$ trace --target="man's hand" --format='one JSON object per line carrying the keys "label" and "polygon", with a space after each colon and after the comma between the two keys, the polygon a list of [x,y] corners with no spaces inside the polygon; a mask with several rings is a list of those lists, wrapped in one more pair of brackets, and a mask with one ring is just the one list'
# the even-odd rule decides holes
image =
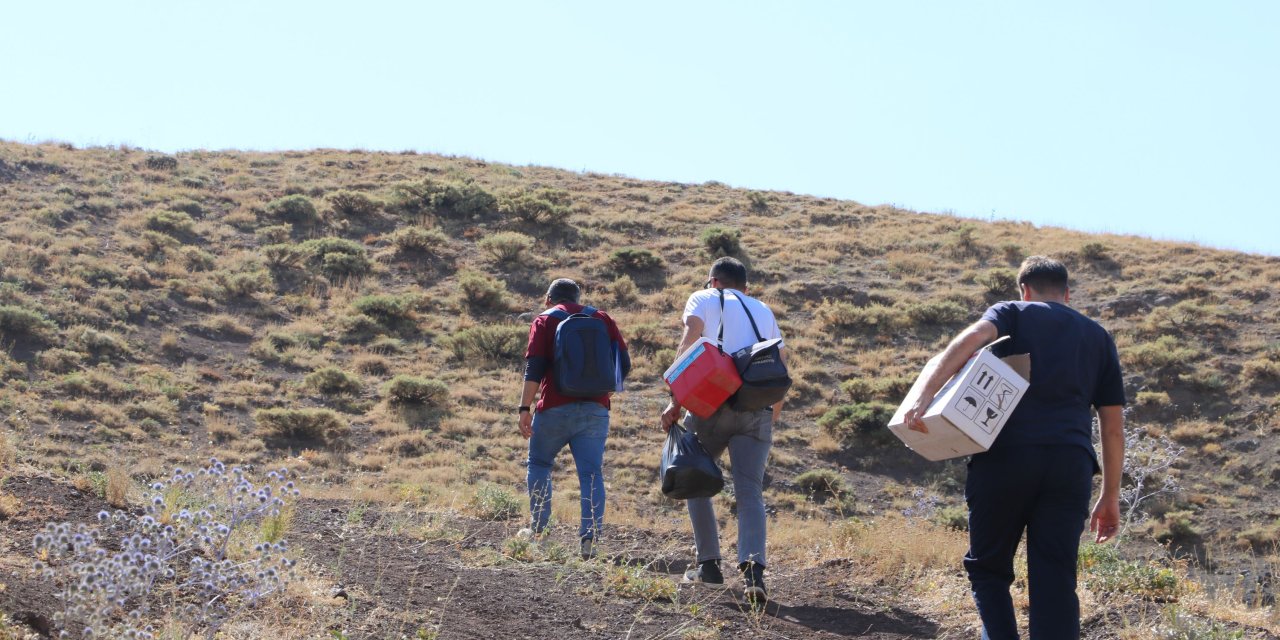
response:
{"label": "man's hand", "polygon": [[933,397],[925,398],[921,397],[917,401],[905,415],[905,422],[909,429],[917,431],[928,435],[929,431],[921,417],[927,412],[929,405],[933,402]]}
{"label": "man's hand", "polygon": [[527,439],[531,438],[533,432],[532,427],[532,412],[526,411],[522,411],[519,415],[519,428],[521,435]]}
{"label": "man's hand", "polygon": [[1096,533],[1096,542],[1101,543],[1113,538],[1117,535],[1120,521],[1120,511],[1117,497],[1104,494],[1099,499],[1093,511],[1090,523],[1090,531]]}
{"label": "man's hand", "polygon": [[664,432],[669,431],[672,425],[673,425],[680,419],[680,409],[674,402],[670,402],[661,414],[661,422]]}

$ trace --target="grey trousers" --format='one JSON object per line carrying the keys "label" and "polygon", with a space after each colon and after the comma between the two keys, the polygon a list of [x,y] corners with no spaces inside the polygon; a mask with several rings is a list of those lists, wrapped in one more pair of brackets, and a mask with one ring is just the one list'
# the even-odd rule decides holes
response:
{"label": "grey trousers", "polygon": [[[710,455],[715,458],[728,449],[737,508],[738,530],[737,554],[739,564],[750,561],[766,566],[766,515],[762,492],[765,468],[772,442],[772,410],[766,409],[739,413],[726,405],[709,418],[703,419],[688,413],[682,422],[686,429],[694,432]],[[694,537],[698,562],[721,559],[717,522],[711,497],[687,500]]]}

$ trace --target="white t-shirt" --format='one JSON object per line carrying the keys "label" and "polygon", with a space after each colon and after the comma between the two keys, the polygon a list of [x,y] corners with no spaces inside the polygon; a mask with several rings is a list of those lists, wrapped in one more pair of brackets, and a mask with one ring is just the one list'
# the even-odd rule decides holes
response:
{"label": "white t-shirt", "polygon": [[[723,348],[726,353],[731,353],[759,342],[739,299],[745,302],[763,339],[783,338],[773,313],[766,305],[735,290],[724,289],[724,303],[725,315]],[[721,314],[719,292],[715,289],[702,289],[691,295],[686,304],[682,317],[682,323],[691,316],[699,317],[705,324],[701,335],[715,342],[717,338]]]}

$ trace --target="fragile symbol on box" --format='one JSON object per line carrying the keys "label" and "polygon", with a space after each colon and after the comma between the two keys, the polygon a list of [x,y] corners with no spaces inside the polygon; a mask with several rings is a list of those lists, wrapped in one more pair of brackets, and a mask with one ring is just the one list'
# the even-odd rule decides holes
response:
{"label": "fragile symbol on box", "polygon": [[990,433],[1000,424],[1000,419],[1003,413],[994,408],[991,403],[987,403],[983,408],[983,414],[979,424],[985,432]]}
{"label": "fragile symbol on box", "polygon": [[989,396],[992,390],[1000,379],[988,365],[982,365],[979,370],[978,376],[973,383],[973,387],[978,389],[984,396]]}
{"label": "fragile symbol on box", "polygon": [[1005,381],[1001,382],[992,398],[997,409],[1006,410],[1017,397],[1017,390]]}

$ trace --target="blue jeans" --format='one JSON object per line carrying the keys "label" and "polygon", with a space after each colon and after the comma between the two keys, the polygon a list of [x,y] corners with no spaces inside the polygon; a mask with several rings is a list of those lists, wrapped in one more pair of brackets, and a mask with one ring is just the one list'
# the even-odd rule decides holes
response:
{"label": "blue jeans", "polygon": [[[715,459],[728,450],[737,509],[738,532],[737,551],[739,564],[751,561],[766,566],[766,511],[762,493],[765,469],[772,442],[772,409],[738,412],[726,404],[708,419],[701,419],[691,413],[687,414],[683,423],[686,429],[693,431],[709,454]],[[711,498],[688,499],[687,506],[693,530],[698,562],[721,559],[717,522]]]}
{"label": "blue jeans", "polygon": [[605,487],[602,472],[603,456],[609,428],[609,410],[596,402],[584,401],[554,407],[535,413],[532,423],[533,434],[529,442],[528,469],[527,480],[533,531],[541,533],[546,529],[550,515],[553,488],[551,474],[555,457],[567,443],[573,456],[579,480],[581,508],[580,538],[595,538],[602,525],[605,506]]}
{"label": "blue jeans", "polygon": [[964,493],[969,507],[970,549],[963,560],[983,626],[982,638],[992,640],[1016,640],[1018,636],[1014,608],[1009,589],[1014,579],[1014,555],[1025,530],[1027,538],[1027,573],[1029,597],[1029,636],[1035,640],[1080,638],[1080,622],[1076,583],[1079,540],[1089,511],[1094,461],[1091,452],[1077,445],[1011,446],[971,457]]}

